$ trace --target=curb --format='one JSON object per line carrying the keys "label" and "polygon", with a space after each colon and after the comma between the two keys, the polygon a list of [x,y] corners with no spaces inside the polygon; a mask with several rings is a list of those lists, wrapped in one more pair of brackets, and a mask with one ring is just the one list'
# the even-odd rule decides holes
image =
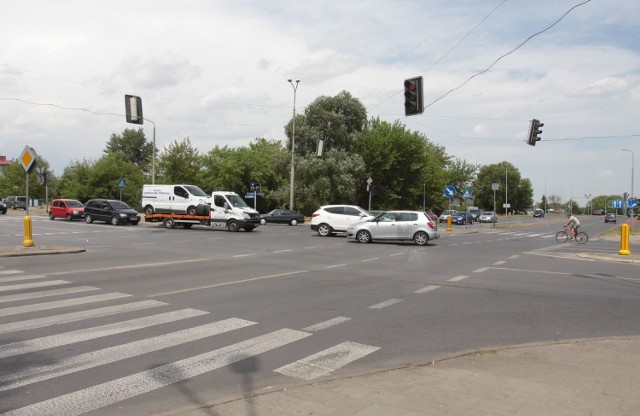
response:
{"label": "curb", "polygon": [[30,247],[18,246],[0,246],[0,257],[18,257],[40,255],[63,254],[68,254],[86,252],[86,248],[76,247],[46,246],[34,246]]}

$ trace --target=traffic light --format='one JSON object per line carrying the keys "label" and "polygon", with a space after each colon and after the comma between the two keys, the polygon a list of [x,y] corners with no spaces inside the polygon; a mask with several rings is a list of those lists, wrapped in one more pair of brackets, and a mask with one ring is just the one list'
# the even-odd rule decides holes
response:
{"label": "traffic light", "polygon": [[542,139],[538,136],[543,132],[539,128],[545,125],[539,121],[540,120],[534,119],[532,120],[531,121],[530,128],[528,138],[528,144],[532,146],[535,146],[536,142],[541,140]]}
{"label": "traffic light", "polygon": [[422,76],[413,78],[404,81],[405,109],[405,115],[407,116],[419,114],[423,114],[423,87]]}
{"label": "traffic light", "polygon": [[126,122],[135,124],[143,125],[143,120],[142,102],[140,97],[129,95],[125,95]]}

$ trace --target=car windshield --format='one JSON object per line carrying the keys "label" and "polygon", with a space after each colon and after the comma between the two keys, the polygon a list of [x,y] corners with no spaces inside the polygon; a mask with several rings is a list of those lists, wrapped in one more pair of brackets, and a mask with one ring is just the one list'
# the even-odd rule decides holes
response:
{"label": "car windshield", "polygon": [[202,189],[197,186],[193,185],[185,185],[184,188],[188,190],[188,192],[192,194],[194,196],[206,197],[208,196]]}
{"label": "car windshield", "polygon": [[81,202],[77,201],[66,201],[67,206],[73,208],[78,208],[83,207],[83,204]]}
{"label": "car windshield", "polygon": [[114,209],[131,209],[131,207],[127,204],[125,202],[119,201],[109,201],[109,205]]}
{"label": "car windshield", "polygon": [[493,212],[484,212],[480,215],[485,215],[489,216],[493,215]]}
{"label": "car windshield", "polygon": [[227,198],[232,205],[232,206],[242,208],[248,207],[248,206],[244,200],[237,195],[226,195]]}

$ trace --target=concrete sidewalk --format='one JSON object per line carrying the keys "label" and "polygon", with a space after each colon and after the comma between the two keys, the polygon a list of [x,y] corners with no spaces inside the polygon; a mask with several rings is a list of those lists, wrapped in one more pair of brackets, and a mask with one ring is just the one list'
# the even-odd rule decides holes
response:
{"label": "concrete sidewalk", "polygon": [[166,416],[295,416],[307,415],[320,416],[350,415],[365,416],[550,416],[570,415],[637,416],[640,412],[640,337],[587,340],[518,346],[485,351],[478,351],[427,364],[302,385],[282,390],[258,393],[248,397],[230,398],[224,402],[203,404],[161,413]]}

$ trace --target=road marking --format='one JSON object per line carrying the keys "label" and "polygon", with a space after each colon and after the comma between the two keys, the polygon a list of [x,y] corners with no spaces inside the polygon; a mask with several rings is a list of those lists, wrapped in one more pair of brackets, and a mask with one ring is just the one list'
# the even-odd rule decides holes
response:
{"label": "road marking", "polygon": [[19,270],[2,270],[4,271],[0,271],[0,275],[4,275],[17,274],[24,273],[23,271]]}
{"label": "road marking", "polygon": [[476,273],[481,273],[486,271],[490,269],[490,267],[483,267],[485,268],[480,268],[473,271],[471,272]]}
{"label": "road marking", "polygon": [[370,309],[381,309],[398,303],[402,301],[401,300],[396,298],[393,298],[368,307]]}
{"label": "road marking", "polygon": [[494,262],[493,265],[496,266],[502,265],[506,263],[506,261],[496,261],[498,262]]}
{"label": "road marking", "polygon": [[513,255],[508,258],[510,259],[516,259],[520,257],[520,255]]}
{"label": "road marking", "polygon": [[161,366],[108,382],[67,394],[5,413],[5,416],[48,414],[71,416],[83,414],[169,385],[181,381],[203,374],[288,344],[312,335],[305,332],[287,329],[283,329],[271,333],[209,352]]}
{"label": "road marking", "polygon": [[542,235],[544,234],[538,233],[534,234],[530,234],[526,236],[528,237],[537,237]]}
{"label": "road marking", "polygon": [[114,293],[109,293],[62,300],[46,302],[35,304],[24,305],[0,309],[0,317],[15,315],[25,313],[42,311],[90,303],[123,298],[132,296],[132,295],[116,292]]}
{"label": "road marking", "polygon": [[303,328],[303,331],[316,332],[351,320],[351,318],[347,317],[338,317]]}
{"label": "road marking", "polygon": [[42,279],[47,277],[44,275],[22,275],[20,276],[14,276],[10,277],[0,278],[0,283],[5,283],[18,281],[36,279]]}
{"label": "road marking", "polygon": [[79,286],[77,287],[71,287],[59,289],[54,289],[43,291],[18,294],[10,295],[0,296],[0,303],[7,302],[34,299],[62,295],[80,293],[90,291],[99,290],[99,288],[88,286]]}
{"label": "road marking", "polygon": [[141,329],[162,324],[207,314],[208,312],[191,309],[184,309],[151,316],[89,328],[23,341],[11,343],[0,346],[0,358],[5,358],[85,341]]}
{"label": "road marking", "polygon": [[[116,266],[101,268],[77,270],[72,270],[49,273],[46,275],[51,276],[73,274],[88,274],[98,272],[120,270],[134,269],[145,268],[143,269],[151,268],[155,268],[181,264],[208,261],[211,259],[203,258],[198,258],[196,259],[179,260],[167,262],[143,263],[130,265]],[[104,247],[102,246],[91,246],[93,248]]]}
{"label": "road marking", "polygon": [[376,351],[380,348],[348,341],[347,341],[330,348],[274,370],[276,372],[292,377],[308,380],[327,375],[344,366]]}
{"label": "road marking", "polygon": [[249,253],[245,254],[241,254],[231,256],[234,258],[241,258],[246,257],[253,256],[257,255],[254,253]]}
{"label": "road marking", "polygon": [[416,293],[420,294],[422,293],[426,293],[434,290],[440,288],[440,286],[436,285],[432,285],[419,289],[413,292]]}
{"label": "road marking", "polygon": [[457,282],[465,279],[469,276],[465,275],[459,275],[459,276],[448,279],[447,281],[452,282]]}
{"label": "road marking", "polygon": [[271,253],[275,254],[289,252],[294,251],[290,249],[285,249],[283,250],[274,251]]}
{"label": "road marking", "polygon": [[310,270],[298,270],[300,271],[295,271],[272,275],[262,276],[235,281],[226,282],[203,286],[191,288],[153,294],[147,295],[147,297],[151,298],[163,296],[171,295],[193,291],[213,288],[217,287],[233,285],[274,278],[287,277],[296,274],[300,274],[310,272]]}
{"label": "road marking", "polygon": [[64,359],[46,365],[19,370],[20,372],[0,377],[0,392],[80,371],[153,352],[209,337],[256,324],[257,323],[236,318],[231,318],[225,320],[178,331],[167,334],[106,348],[101,350],[93,351]]}
{"label": "road marking", "polygon": [[400,255],[402,255],[405,253],[403,252],[399,252],[397,253],[393,253],[388,256],[391,257]]}
{"label": "road marking", "polygon": [[0,286],[0,292],[5,291],[21,290],[26,289],[30,289],[49,286],[63,285],[67,284],[71,284],[70,282],[62,280],[54,280],[52,281],[17,284],[4,286]]}
{"label": "road marking", "polygon": [[373,261],[378,260],[380,259],[377,257],[373,257],[375,258],[364,259],[360,261],[365,262]]}
{"label": "road marking", "polygon": [[347,264],[336,264],[334,265],[325,266],[324,268],[327,269],[341,267],[347,266]]}
{"label": "road marking", "polygon": [[0,334],[30,330],[50,326],[74,322],[117,314],[135,311],[161,306],[167,305],[166,303],[154,300],[146,300],[129,303],[68,313],[57,315],[31,319],[17,322],[13,322],[0,325]]}

